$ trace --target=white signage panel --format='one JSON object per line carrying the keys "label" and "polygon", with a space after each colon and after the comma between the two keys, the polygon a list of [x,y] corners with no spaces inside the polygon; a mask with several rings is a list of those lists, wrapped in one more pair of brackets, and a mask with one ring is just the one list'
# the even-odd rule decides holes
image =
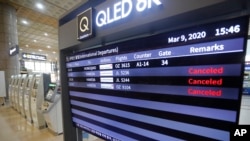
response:
{"label": "white signage panel", "polygon": [[35,54],[23,53],[22,56],[23,59],[27,59],[36,60],[44,61],[48,58],[44,55],[39,55]]}

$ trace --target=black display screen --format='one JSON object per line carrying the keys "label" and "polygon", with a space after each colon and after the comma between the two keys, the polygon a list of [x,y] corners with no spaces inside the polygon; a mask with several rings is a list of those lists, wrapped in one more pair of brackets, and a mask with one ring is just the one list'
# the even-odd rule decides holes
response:
{"label": "black display screen", "polygon": [[54,91],[56,87],[56,84],[54,83],[49,83],[49,89],[53,90]]}
{"label": "black display screen", "polygon": [[164,141],[169,140],[229,140],[231,127],[238,123],[240,106],[242,91],[244,60],[245,56],[246,40],[248,29],[248,17],[237,18],[206,24],[151,36],[122,42],[93,49],[83,51],[72,54],[66,57],[66,64],[72,116],[72,120],[75,126],[98,136],[106,140],[119,141],[128,141],[139,140],[143,141],[156,140]]}

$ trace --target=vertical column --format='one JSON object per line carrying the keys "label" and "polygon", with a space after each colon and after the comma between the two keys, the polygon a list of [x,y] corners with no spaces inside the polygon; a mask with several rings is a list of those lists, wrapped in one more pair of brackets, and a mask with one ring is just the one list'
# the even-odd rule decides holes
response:
{"label": "vertical column", "polygon": [[1,70],[5,71],[6,83],[7,84],[9,83],[9,79],[11,75],[16,74],[18,74],[20,70],[19,65],[19,59],[18,55],[13,56],[9,56],[9,49],[14,46],[19,44],[18,43],[17,26],[17,22],[16,11],[13,7],[7,4],[3,3],[0,2],[0,70]]}

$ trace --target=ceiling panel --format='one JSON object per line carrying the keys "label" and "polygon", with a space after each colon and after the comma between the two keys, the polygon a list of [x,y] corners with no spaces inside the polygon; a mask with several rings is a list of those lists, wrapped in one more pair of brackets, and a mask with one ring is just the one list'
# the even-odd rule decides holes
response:
{"label": "ceiling panel", "polygon": [[[34,53],[43,54],[47,54],[49,60],[56,61],[58,54],[58,22],[59,18],[78,6],[87,2],[89,0],[0,0],[0,2],[9,4],[15,8],[17,12],[17,22],[18,40],[18,44],[21,49],[21,52]],[[44,10],[41,10],[36,7],[37,1],[44,5]],[[27,21],[27,24],[22,23],[23,19]],[[39,49],[42,50],[44,51],[39,51]],[[46,37],[45,32],[47,35]],[[33,41],[36,40],[36,42]]]}

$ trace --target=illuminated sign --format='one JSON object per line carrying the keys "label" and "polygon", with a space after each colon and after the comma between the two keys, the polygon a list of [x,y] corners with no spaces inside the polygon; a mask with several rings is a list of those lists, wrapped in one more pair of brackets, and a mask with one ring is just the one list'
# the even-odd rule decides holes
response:
{"label": "illuminated sign", "polygon": [[91,8],[83,12],[77,16],[77,39],[80,40],[87,39],[85,38],[92,37],[93,35],[92,20],[92,10]]}
{"label": "illuminated sign", "polygon": [[107,7],[105,10],[101,10],[97,12],[96,19],[96,25],[99,27],[103,27],[101,26],[107,25],[114,22],[118,21],[127,17],[132,14],[133,9],[136,9],[137,12],[142,12],[150,9],[154,6],[157,6],[162,5],[161,1],[159,0],[121,0],[117,2],[111,7]]}
{"label": "illuminated sign", "polygon": [[46,56],[42,55],[31,54],[27,53],[23,53],[22,56],[23,59],[29,59],[36,60],[45,61],[47,59]]}
{"label": "illuminated sign", "polygon": [[14,46],[9,49],[9,54],[10,56],[14,56],[14,55],[18,54],[19,50],[19,49],[18,45],[16,45]]}

